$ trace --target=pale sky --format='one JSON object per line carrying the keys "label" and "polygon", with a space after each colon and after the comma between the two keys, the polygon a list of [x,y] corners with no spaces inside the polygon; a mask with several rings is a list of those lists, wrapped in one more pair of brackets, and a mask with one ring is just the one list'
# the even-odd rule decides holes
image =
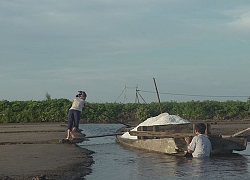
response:
{"label": "pale sky", "polygon": [[[135,102],[135,88],[137,85],[141,95],[147,103],[157,101],[153,79],[155,77],[161,101],[175,101],[182,102],[194,100],[215,100],[220,101],[233,100],[246,101],[250,93],[250,0],[244,0],[122,0],[0,0],[0,83],[1,87],[0,100],[43,100],[47,91],[54,98],[60,98],[73,99],[78,90],[85,90],[88,96],[86,101],[93,102]],[[190,95],[203,95],[201,96],[188,96]]]}

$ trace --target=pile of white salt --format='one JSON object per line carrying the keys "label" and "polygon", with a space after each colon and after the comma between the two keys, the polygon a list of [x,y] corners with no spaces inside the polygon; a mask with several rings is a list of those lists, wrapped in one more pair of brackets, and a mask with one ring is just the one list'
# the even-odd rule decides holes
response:
{"label": "pile of white salt", "polygon": [[[138,125],[138,126],[131,130],[132,131],[137,131],[137,128],[140,126],[147,126],[160,125],[177,124],[184,124],[189,123],[191,122],[187,120],[182,118],[179,116],[174,115],[170,115],[167,113],[163,113],[155,117],[151,117],[146,120]],[[121,136],[122,138],[133,139],[137,139],[137,136],[131,136],[128,131]]]}

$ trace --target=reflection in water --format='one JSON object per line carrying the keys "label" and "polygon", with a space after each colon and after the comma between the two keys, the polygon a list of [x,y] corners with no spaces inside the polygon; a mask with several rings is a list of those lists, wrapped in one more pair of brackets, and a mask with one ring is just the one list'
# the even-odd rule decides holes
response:
{"label": "reflection in water", "polygon": [[[250,179],[250,143],[247,150],[239,152],[241,155],[218,157],[219,156],[208,158],[189,158],[172,156],[136,150],[121,146],[115,142],[115,137],[109,137],[96,138],[90,139],[78,145],[96,152],[93,156],[95,163],[92,165],[93,173],[87,176],[87,180],[100,180],[98,179],[107,180],[164,180],[168,179],[172,180],[177,179],[218,179],[222,180],[225,179],[229,180],[240,179],[245,180]],[[114,132],[122,126],[118,124],[85,124],[80,126],[86,135],[100,135]]]}

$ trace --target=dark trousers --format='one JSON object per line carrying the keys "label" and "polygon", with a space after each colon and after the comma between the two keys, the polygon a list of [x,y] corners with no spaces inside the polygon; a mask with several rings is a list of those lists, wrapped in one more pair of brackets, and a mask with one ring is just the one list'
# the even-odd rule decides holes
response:
{"label": "dark trousers", "polygon": [[72,130],[73,126],[74,127],[77,129],[79,128],[79,124],[81,112],[76,110],[71,110],[73,109],[69,110],[68,117],[68,129],[71,130]]}

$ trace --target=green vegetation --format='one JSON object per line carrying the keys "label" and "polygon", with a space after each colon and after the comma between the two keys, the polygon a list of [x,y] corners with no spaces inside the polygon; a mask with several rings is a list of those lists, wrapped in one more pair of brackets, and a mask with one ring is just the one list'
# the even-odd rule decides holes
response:
{"label": "green vegetation", "polygon": [[[71,105],[71,101],[66,99],[51,99],[48,94],[46,100],[38,101],[11,101],[4,100],[0,101],[0,123],[43,122],[58,122],[67,121],[68,111]],[[235,119],[249,119],[250,113],[250,101],[246,102],[236,101],[227,101],[223,102],[213,101],[204,101],[176,102],[173,101],[169,102],[161,102],[163,112],[167,112],[170,114],[177,115],[189,120],[215,120],[217,121]],[[138,120],[136,121],[141,121],[145,120],[149,117],[156,116],[160,114],[159,106],[157,102],[154,102],[149,104],[129,103],[125,104],[119,103],[88,103],[89,106],[97,110],[97,112],[90,108],[84,108],[82,115],[83,122],[92,123],[100,123],[113,122],[112,119],[120,120],[124,122]]]}

